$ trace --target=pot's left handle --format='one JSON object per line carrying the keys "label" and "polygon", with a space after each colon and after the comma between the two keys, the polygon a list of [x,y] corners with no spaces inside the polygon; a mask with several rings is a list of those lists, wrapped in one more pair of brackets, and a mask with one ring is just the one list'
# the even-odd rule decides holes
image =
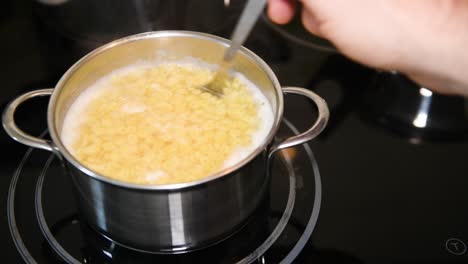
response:
{"label": "pot's left handle", "polygon": [[285,148],[292,147],[298,145],[303,144],[311,140],[320,134],[325,127],[329,119],[329,110],[327,105],[325,101],[319,96],[313,92],[309,90],[304,88],[294,87],[285,87],[281,90],[287,94],[296,94],[301,95],[306,97],[315,103],[317,107],[318,111],[318,116],[313,125],[309,129],[302,133],[298,135],[287,138],[275,144],[270,148],[269,155],[270,156],[277,151]]}
{"label": "pot's left handle", "polygon": [[17,108],[20,104],[29,99],[40,96],[49,96],[53,93],[53,89],[42,89],[29,92],[22,95],[13,100],[5,109],[2,116],[2,120],[3,126],[8,135],[17,141],[26,145],[36,148],[38,148],[50,151],[55,151],[55,147],[51,141],[35,137],[28,134],[23,131],[19,128],[17,126],[14,119],[14,115]]}

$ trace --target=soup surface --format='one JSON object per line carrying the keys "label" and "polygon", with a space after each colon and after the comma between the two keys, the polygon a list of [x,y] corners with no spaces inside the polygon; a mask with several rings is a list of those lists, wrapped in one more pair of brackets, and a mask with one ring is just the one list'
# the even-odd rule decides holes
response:
{"label": "soup surface", "polygon": [[215,97],[196,88],[210,80],[213,75],[212,69],[193,63],[139,63],[115,71],[99,80],[83,92],[73,104],[66,115],[61,135],[64,144],[74,157],[91,169],[107,177],[126,182],[142,184],[168,184],[194,181],[211,175],[224,168],[237,163],[247,156],[264,141],[271,128],[273,121],[273,113],[268,101],[258,89],[241,74],[236,73],[225,83],[224,96],[220,98]]}

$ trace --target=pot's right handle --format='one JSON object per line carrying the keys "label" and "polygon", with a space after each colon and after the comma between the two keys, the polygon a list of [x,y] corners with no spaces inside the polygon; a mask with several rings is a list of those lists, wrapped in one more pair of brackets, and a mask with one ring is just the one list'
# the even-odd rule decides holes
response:
{"label": "pot's right handle", "polygon": [[273,145],[270,149],[269,154],[269,158],[274,153],[279,150],[286,148],[291,147],[305,143],[311,140],[320,134],[325,127],[329,119],[329,110],[327,105],[325,101],[319,96],[313,92],[309,90],[304,88],[294,87],[285,87],[281,90],[286,94],[296,94],[304,96],[311,100],[316,104],[318,111],[318,116],[316,120],[312,126],[306,131],[298,135],[287,138]]}
{"label": "pot's right handle", "polygon": [[50,151],[55,151],[55,148],[51,141],[46,140],[32,136],[26,133],[19,128],[17,126],[14,119],[14,115],[17,107],[25,101],[32,98],[40,96],[49,96],[53,93],[53,89],[42,89],[29,92],[22,95],[13,100],[5,109],[2,116],[2,120],[3,126],[8,135],[17,141],[26,145],[36,148],[38,148]]}

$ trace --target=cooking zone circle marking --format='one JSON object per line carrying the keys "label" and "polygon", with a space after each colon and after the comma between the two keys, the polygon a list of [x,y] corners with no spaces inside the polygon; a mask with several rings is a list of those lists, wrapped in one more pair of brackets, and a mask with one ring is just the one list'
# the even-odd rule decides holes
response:
{"label": "cooking zone circle marking", "polygon": [[[250,263],[262,258],[282,233],[288,223],[295,206],[296,187],[296,176],[294,172],[294,162],[285,151],[282,162],[288,172],[289,182],[288,200],[284,211],[277,225],[265,241],[255,250],[245,257],[239,260],[237,263]],[[52,233],[46,221],[43,210],[42,195],[43,185],[47,175],[47,171],[55,156],[52,153],[47,160],[40,175],[36,183],[35,204],[36,214],[39,226],[44,237],[58,256],[68,263],[78,264],[82,263],[65,250]],[[307,158],[311,165],[314,173],[315,193],[312,211],[308,221],[302,234],[290,252],[284,258],[282,263],[291,263],[301,251],[310,237],[317,221],[320,208],[321,198],[321,181],[318,166],[309,145],[304,145],[305,152],[307,153]],[[8,206],[8,216],[10,231],[18,251],[26,263],[37,263],[25,245],[16,224],[14,203],[17,184],[23,168],[33,149],[31,147],[26,153],[12,179],[8,196],[9,201]],[[288,120],[284,120],[284,124],[295,134],[300,133]]]}

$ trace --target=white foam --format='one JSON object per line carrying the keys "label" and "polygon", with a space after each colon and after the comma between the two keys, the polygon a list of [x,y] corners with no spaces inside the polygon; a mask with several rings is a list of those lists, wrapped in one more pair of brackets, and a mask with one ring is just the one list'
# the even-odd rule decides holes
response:
{"label": "white foam", "polygon": [[76,99],[70,107],[64,119],[64,122],[62,127],[61,136],[62,141],[66,148],[73,153],[73,149],[70,147],[75,140],[78,135],[79,127],[83,123],[84,119],[83,113],[89,104],[107,89],[110,87],[105,84],[111,76],[107,76],[100,79],[91,86],[83,91]]}
{"label": "white foam", "polygon": [[157,170],[152,172],[151,172],[146,175],[146,180],[149,182],[157,182],[160,178],[165,176],[167,174],[163,171],[161,170]]}
{"label": "white foam", "polygon": [[133,114],[134,113],[140,113],[145,111],[146,107],[144,104],[136,102],[129,101],[122,105],[121,110],[122,112],[127,113]]}
{"label": "white foam", "polygon": [[258,114],[260,122],[259,127],[256,132],[252,136],[252,144],[249,146],[236,149],[231,155],[224,163],[224,168],[232,166],[240,162],[252,153],[253,151],[264,143],[273,125],[274,121],[274,117],[272,108],[269,102],[257,86],[254,84],[243,75],[237,72],[232,75],[241,81],[250,91],[254,99],[258,105]]}

